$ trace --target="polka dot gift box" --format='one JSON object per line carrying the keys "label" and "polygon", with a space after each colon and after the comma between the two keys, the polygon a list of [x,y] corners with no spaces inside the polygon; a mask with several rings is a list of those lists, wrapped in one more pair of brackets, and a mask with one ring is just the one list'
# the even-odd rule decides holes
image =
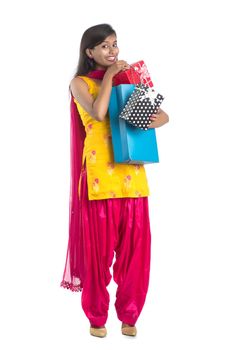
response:
{"label": "polka dot gift box", "polygon": [[152,121],[150,118],[152,114],[157,113],[160,106],[164,99],[164,98],[161,94],[157,93],[154,89],[141,83],[136,85],[134,90],[123,109],[119,117],[126,120],[129,123],[144,130],[147,130]]}

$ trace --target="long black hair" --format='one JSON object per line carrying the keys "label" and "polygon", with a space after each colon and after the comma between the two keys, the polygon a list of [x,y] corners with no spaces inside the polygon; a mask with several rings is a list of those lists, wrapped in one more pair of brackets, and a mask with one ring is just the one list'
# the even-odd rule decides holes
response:
{"label": "long black hair", "polygon": [[116,34],[115,30],[108,24],[100,24],[91,27],[86,30],[83,34],[80,45],[80,52],[78,64],[76,72],[74,76],[75,77],[79,75],[85,75],[89,73],[91,71],[95,69],[95,61],[87,56],[86,51],[87,48],[92,49],[96,46],[102,43],[109,35]]}

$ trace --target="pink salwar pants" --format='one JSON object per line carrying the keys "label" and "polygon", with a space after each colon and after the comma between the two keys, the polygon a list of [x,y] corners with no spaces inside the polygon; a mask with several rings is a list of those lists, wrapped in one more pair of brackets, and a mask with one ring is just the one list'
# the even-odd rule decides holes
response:
{"label": "pink salwar pants", "polygon": [[87,177],[85,166],[81,173],[80,188],[81,210],[81,233],[80,242],[82,242],[83,256],[81,276],[80,275],[83,286],[81,300],[83,310],[92,325],[98,327],[106,324],[107,319],[110,299],[107,287],[110,282],[111,278],[110,268],[115,254],[115,261],[113,267],[113,277],[117,287],[115,306],[118,319],[123,322],[131,325],[135,324],[142,310],[145,301],[149,283],[150,265],[150,251],[151,237],[148,204],[148,197],[130,198],[119,198],[96,200],[88,200]]}

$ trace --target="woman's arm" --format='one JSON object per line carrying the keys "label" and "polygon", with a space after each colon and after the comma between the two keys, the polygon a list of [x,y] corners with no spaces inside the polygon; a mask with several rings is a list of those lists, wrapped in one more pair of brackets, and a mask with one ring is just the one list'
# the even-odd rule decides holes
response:
{"label": "woman's arm", "polygon": [[159,108],[158,112],[157,114],[153,114],[151,117],[152,122],[151,123],[149,127],[150,128],[157,128],[169,122],[169,116],[163,110]]}
{"label": "woman's arm", "polygon": [[99,93],[96,99],[89,93],[87,84],[82,78],[76,77],[72,80],[70,85],[72,93],[75,98],[79,103],[92,117],[98,121],[103,121],[105,118],[108,110],[110,97],[112,88],[112,79],[119,71],[124,70],[130,68],[126,61],[120,60],[122,61],[118,61],[108,68],[103,78],[100,89]]}

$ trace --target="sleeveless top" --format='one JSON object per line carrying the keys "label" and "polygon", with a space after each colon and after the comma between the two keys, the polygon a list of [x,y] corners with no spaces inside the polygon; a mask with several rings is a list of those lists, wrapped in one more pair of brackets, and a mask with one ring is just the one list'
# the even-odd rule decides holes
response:
{"label": "sleeveless top", "polygon": [[[74,99],[79,113],[86,132],[86,137],[84,143],[82,162],[82,168],[84,168],[84,163],[86,162],[87,175],[88,195],[88,200],[94,200],[111,198],[136,197],[144,197],[149,196],[149,188],[145,169],[143,164],[131,164],[115,163],[114,160],[109,114],[106,115],[105,120],[101,122],[96,120],[85,111],[75,98]],[[88,84],[89,93],[96,99],[99,92],[100,86],[92,79],[85,76],[78,76]],[[79,185],[78,193],[80,197],[80,180]]]}

